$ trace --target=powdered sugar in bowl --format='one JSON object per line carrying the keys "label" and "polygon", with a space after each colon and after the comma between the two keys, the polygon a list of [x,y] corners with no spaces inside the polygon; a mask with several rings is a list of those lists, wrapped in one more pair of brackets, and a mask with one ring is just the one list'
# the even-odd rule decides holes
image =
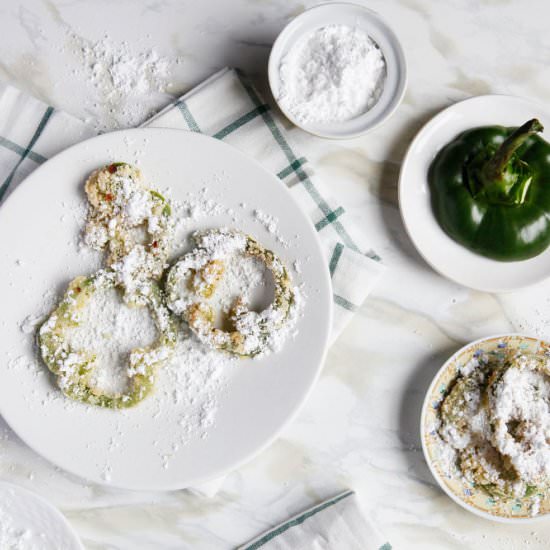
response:
{"label": "powdered sugar in bowl", "polygon": [[289,23],[274,42],[269,61],[268,74],[272,93],[280,108],[289,120],[309,133],[327,138],[344,139],[360,136],[378,126],[394,112],[403,97],[406,85],[406,66],[404,54],[396,35],[377,14],[360,5],[348,3],[330,3],[320,5],[306,11]]}

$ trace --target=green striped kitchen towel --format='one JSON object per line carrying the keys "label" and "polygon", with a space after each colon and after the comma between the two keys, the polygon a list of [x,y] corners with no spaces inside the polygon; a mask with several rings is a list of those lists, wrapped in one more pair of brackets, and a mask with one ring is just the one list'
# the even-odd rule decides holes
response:
{"label": "green striped kitchen towel", "polygon": [[239,550],[391,550],[392,546],[385,540],[371,521],[363,515],[353,491],[346,491],[311,508],[293,517],[281,524],[264,533],[255,539],[237,549]]}
{"label": "green striped kitchen towel", "polygon": [[[371,290],[384,269],[373,251],[360,250],[352,237],[353,229],[343,207],[330,199],[305,159],[294,148],[285,135],[278,117],[263,100],[240,71],[225,68],[168,106],[147,122],[143,126],[177,128],[204,133],[232,144],[257,160],[278,177],[291,191],[295,199],[312,219],[324,246],[331,275],[335,302],[332,339],[338,335]],[[50,157],[77,142],[92,136],[96,133],[91,127],[66,113],[54,109],[12,87],[0,84],[0,201],[4,200],[9,194],[31,171]]]}

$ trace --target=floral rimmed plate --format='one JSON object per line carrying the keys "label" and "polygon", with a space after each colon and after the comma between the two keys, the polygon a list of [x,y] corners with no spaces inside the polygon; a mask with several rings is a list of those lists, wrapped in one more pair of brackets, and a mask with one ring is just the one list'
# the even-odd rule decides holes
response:
{"label": "floral rimmed plate", "polygon": [[541,519],[550,515],[550,494],[540,494],[540,508],[535,516],[532,511],[532,498],[511,499],[506,501],[496,500],[485,492],[459,479],[449,475],[445,466],[446,458],[444,445],[437,433],[438,411],[450,384],[457,376],[459,369],[479,353],[498,354],[510,349],[515,349],[527,353],[550,353],[550,343],[531,337],[513,334],[484,338],[469,344],[457,351],[440,369],[429,388],[422,408],[421,427],[421,437],[424,456],[433,475],[443,490],[456,502],[467,510],[479,516],[496,521],[511,523],[524,522]]}

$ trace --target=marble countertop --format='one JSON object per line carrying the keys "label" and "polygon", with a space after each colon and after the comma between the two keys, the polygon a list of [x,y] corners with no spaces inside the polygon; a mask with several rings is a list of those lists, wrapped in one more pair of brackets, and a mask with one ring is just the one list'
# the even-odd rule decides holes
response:
{"label": "marble countertop", "polygon": [[[397,549],[473,548],[496,549],[545,548],[550,534],[549,521],[523,526],[501,525],[477,518],[455,505],[436,485],[423,459],[418,435],[420,407],[429,382],[443,361],[465,343],[490,334],[517,331],[550,337],[550,283],[504,296],[469,291],[440,277],[424,263],[405,234],[397,206],[397,181],[400,163],[411,138],[434,113],[457,100],[483,93],[511,93],[543,102],[550,96],[548,17],[550,6],[546,0],[444,0],[374,0],[364,3],[384,16],[402,39],[409,66],[409,85],[403,104],[388,122],[364,138],[345,142],[322,141],[295,129],[290,130],[323,179],[335,187],[347,211],[355,218],[366,245],[374,247],[388,267],[387,274],[330,351],[321,379],[297,419],[268,450],[228,477],[217,496],[205,499],[185,491],[170,493],[134,493],[90,485],[55,468],[32,452],[0,421],[0,477],[43,494],[62,510],[89,549],[225,549],[242,543],[281,520],[346,487],[355,488],[362,503]],[[123,127],[137,122],[111,110],[99,91],[83,78],[73,44],[99,40],[106,34],[114,41],[125,40],[134,52],[154,47],[162,56],[177,59],[168,93],[177,96],[223,66],[238,66],[250,73],[261,88],[265,86],[266,65],[271,43],[288,20],[316,2],[289,0],[120,0],[27,0],[1,3],[0,9],[0,78],[81,118],[96,121],[105,128]],[[165,93],[143,99],[154,110],[169,100]]]}

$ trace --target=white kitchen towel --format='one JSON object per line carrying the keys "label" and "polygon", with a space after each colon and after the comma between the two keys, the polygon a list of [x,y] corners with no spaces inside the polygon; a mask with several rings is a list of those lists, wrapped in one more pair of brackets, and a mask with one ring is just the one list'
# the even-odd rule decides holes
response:
{"label": "white kitchen towel", "polygon": [[[294,198],[311,218],[318,232],[325,251],[332,279],[334,306],[333,327],[331,337],[335,339],[371,290],[383,271],[379,258],[373,251],[360,250],[351,237],[350,222],[343,207],[331,198],[314,174],[306,159],[297,152],[284,134],[278,117],[261,98],[242,73],[236,70],[224,69],[171,104],[147,122],[143,126],[176,128],[204,133],[231,144],[257,160],[270,172],[276,174],[291,191]],[[50,157],[71,145],[96,134],[92,127],[65,113],[57,110],[10,86],[0,85],[0,201],[4,200],[17,185],[34,169]]]}
{"label": "white kitchen towel", "polygon": [[358,504],[357,499],[353,491],[347,491],[311,508],[291,518],[285,522],[264,533],[236,550],[391,550],[392,546],[384,538],[369,518],[363,514]]}

